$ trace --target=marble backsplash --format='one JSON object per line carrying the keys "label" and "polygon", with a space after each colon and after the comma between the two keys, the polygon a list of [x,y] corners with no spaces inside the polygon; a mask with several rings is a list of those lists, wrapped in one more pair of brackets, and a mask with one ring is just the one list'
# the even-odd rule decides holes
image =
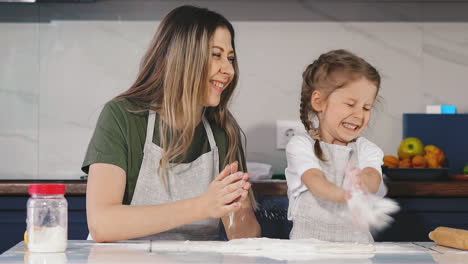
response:
{"label": "marble backsplash", "polygon": [[[283,173],[286,166],[284,150],[277,150],[275,146],[276,120],[298,120],[299,97],[302,70],[321,53],[332,49],[345,48],[365,58],[377,67],[383,77],[380,102],[374,112],[366,136],[376,143],[388,154],[394,154],[402,136],[402,113],[424,112],[426,104],[453,104],[458,106],[459,112],[468,112],[468,19],[462,15],[468,13],[468,2],[356,1],[230,1],[190,1],[189,3],[214,9],[227,16],[235,25],[237,51],[240,64],[240,81],[232,105],[233,112],[247,135],[247,156],[249,160],[273,164],[274,173]],[[136,75],[140,59],[161,19],[170,9],[189,1],[120,1],[114,0],[85,4],[0,4],[0,179],[78,179],[82,174],[80,167],[97,118],[104,103],[129,87]]]}

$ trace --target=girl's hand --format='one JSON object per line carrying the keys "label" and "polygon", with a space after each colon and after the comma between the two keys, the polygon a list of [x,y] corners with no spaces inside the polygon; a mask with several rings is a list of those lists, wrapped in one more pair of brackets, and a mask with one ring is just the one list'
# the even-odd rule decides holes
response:
{"label": "girl's hand", "polygon": [[356,175],[356,184],[357,188],[358,188],[365,193],[369,193],[369,191],[366,185],[364,184],[362,170],[359,170]]}
{"label": "girl's hand", "polygon": [[247,196],[248,190],[250,187],[250,183],[247,183],[248,175],[246,176],[241,172],[237,171],[238,166],[237,161],[225,167],[225,168],[219,175],[209,186],[207,191],[200,196],[207,216],[211,218],[219,218],[226,215],[231,212],[237,211],[241,206],[241,201]]}
{"label": "girl's hand", "polygon": [[352,198],[352,196],[351,192],[348,191],[343,189],[342,196],[343,197],[342,201],[345,202]]}
{"label": "girl's hand", "polygon": [[360,190],[366,193],[368,193],[368,192],[367,188],[363,182],[362,177],[362,170],[357,168],[356,168],[354,163],[350,161],[347,166],[345,173],[345,179],[343,184],[343,188],[347,191],[351,193],[357,190]]}

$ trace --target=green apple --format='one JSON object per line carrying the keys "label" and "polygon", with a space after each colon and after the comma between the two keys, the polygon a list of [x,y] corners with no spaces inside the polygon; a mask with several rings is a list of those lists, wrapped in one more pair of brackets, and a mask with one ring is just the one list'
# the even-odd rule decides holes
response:
{"label": "green apple", "polygon": [[467,163],[464,168],[463,171],[464,174],[467,175],[468,175],[468,163]]}
{"label": "green apple", "polygon": [[417,155],[424,155],[424,145],[421,140],[415,137],[411,137],[404,139],[401,143],[398,149],[398,155],[400,159],[411,158]]}

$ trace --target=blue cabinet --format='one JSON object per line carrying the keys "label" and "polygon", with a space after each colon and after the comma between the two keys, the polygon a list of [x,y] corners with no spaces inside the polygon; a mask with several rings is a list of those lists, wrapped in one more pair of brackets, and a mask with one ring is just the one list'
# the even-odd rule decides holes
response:
{"label": "blue cabinet", "polygon": [[435,145],[439,147],[445,152],[449,168],[449,174],[462,174],[463,168],[468,161],[468,114],[403,114],[403,137],[418,137],[426,145]]}

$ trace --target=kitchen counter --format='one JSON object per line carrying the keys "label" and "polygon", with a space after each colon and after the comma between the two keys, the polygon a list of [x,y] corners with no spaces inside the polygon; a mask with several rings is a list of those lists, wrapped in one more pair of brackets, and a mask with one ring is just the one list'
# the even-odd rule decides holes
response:
{"label": "kitchen counter", "polygon": [[[388,181],[387,184],[389,190],[388,197],[468,197],[468,181],[419,182],[407,181]],[[254,181],[252,187],[257,195],[286,196],[287,194],[287,185],[285,180],[267,180],[263,181]],[[0,196],[28,195],[28,185],[34,183],[39,183],[40,181],[4,181],[0,181]],[[43,183],[63,183],[67,185],[67,195],[72,196],[84,196],[86,192],[86,181],[80,181],[52,181],[40,182]]]}
{"label": "kitchen counter", "polygon": [[[177,241],[125,241],[117,243],[95,243],[91,241],[75,240],[69,241],[66,253],[31,253],[27,251],[25,244],[21,242],[0,256],[0,263],[51,263],[55,264],[70,263],[92,263],[96,264],[111,263],[163,263],[167,264],[184,263],[308,263],[432,263],[468,263],[468,251],[464,251],[441,247],[429,242],[403,243],[393,243],[389,242],[375,243],[375,253],[355,253],[341,251],[337,253],[326,252],[327,248],[319,253],[310,251],[304,253],[304,247],[315,247],[315,243],[284,240],[277,240],[273,242],[282,243],[288,249],[283,249],[283,254],[277,254],[272,246],[267,243],[272,241],[268,239],[263,239],[254,250],[241,250],[229,253],[213,252],[221,247],[225,247],[230,242],[215,241],[199,242]],[[298,245],[298,247],[290,247],[286,245]],[[333,250],[342,250],[338,246]]]}
{"label": "kitchen counter", "polygon": [[[468,182],[464,181],[452,182],[388,182],[389,194],[400,206],[401,210],[393,216],[395,220],[390,227],[377,234],[374,238],[378,242],[393,241],[403,242],[418,241],[429,241],[427,234],[439,226],[444,226],[468,230],[467,216],[468,212]],[[288,239],[293,223],[287,219],[287,213],[289,201],[287,195],[287,185],[284,180],[253,181],[253,187],[256,194],[259,208],[255,213],[262,230],[263,237]],[[3,237],[0,241],[0,254],[23,239],[23,234],[26,227],[26,204],[29,197],[28,190],[29,183],[38,183],[38,181],[0,181],[0,233]],[[69,227],[69,234],[68,238],[73,240],[86,239],[88,232],[86,210],[86,181],[62,181],[67,187],[67,197],[69,213],[68,223]],[[60,181],[46,181],[43,183],[51,183]]]}

